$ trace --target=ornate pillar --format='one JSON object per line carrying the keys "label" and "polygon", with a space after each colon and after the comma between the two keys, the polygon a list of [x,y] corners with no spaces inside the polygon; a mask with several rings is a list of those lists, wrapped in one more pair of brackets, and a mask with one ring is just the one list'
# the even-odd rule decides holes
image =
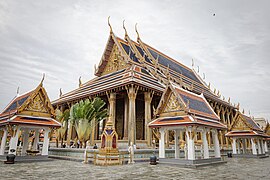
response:
{"label": "ornate pillar", "polygon": [[203,147],[203,151],[204,155],[203,153],[204,157],[202,158],[206,159],[209,158],[209,151],[207,139],[207,130],[205,127],[202,132],[202,137]]}
{"label": "ornate pillar", "polygon": [[36,130],[35,131],[35,137],[33,145],[33,150],[37,150],[37,146],[39,141],[39,129],[38,129]]}
{"label": "ornate pillar", "polygon": [[4,127],[3,132],[4,130],[1,142],[0,155],[4,155],[6,145],[7,135],[7,129],[5,128]]}
{"label": "ornate pillar", "polygon": [[221,158],[220,153],[220,149],[218,137],[218,131],[216,130],[215,129],[213,134],[214,138],[213,136],[214,147],[215,157],[219,158],[220,156]]}
{"label": "ornate pillar", "polygon": [[[70,122],[72,121],[68,121],[68,125],[67,136],[67,142],[68,146],[70,146],[70,142],[72,137],[73,123]],[[75,144],[78,142],[74,142]]]}
{"label": "ornate pillar", "polygon": [[115,127],[116,110],[116,93],[111,93],[108,95],[109,107],[109,116],[110,116],[112,121]]}
{"label": "ornate pillar", "polygon": [[[20,131],[20,127],[19,126],[15,128],[17,129],[12,129],[13,132],[11,134],[12,136],[10,140],[9,149],[9,154],[13,154],[16,155],[17,149],[18,140]],[[13,151],[14,150],[16,151]]]}
{"label": "ornate pillar", "polygon": [[262,154],[265,154],[265,148],[264,150],[265,145],[264,147],[264,141],[262,139],[261,142]]}
{"label": "ornate pillar", "polygon": [[192,129],[191,127],[190,127],[186,129],[186,139],[188,151],[188,160],[195,160],[195,152],[194,139],[195,133]]}
{"label": "ornate pillar", "polygon": [[236,138],[232,138],[233,142],[232,141],[232,146],[233,154],[237,154],[236,142]]}
{"label": "ornate pillar", "polygon": [[129,144],[130,146],[131,142],[135,145],[136,145],[136,99],[138,88],[134,87],[135,86],[130,86],[127,90],[128,95],[129,99],[129,126],[128,124],[129,129],[129,133],[128,138]]}
{"label": "ornate pillar", "polygon": [[128,126],[129,122],[128,120],[129,116],[128,118],[129,112],[128,114],[129,110],[128,112],[129,108],[129,99],[130,98],[126,97],[124,99],[124,134],[123,139],[127,140],[128,138]]}
{"label": "ornate pillar", "polygon": [[159,145],[159,158],[165,158],[165,130],[162,128],[159,129],[160,134]]}
{"label": "ornate pillar", "polygon": [[27,147],[28,149],[28,145],[29,141],[28,143],[29,137],[29,129],[24,129],[23,136],[23,144],[22,151],[22,155],[25,155],[26,153]]}
{"label": "ornate pillar", "polygon": [[262,150],[261,146],[260,139],[257,139],[258,153],[258,154],[262,154]]}
{"label": "ornate pillar", "polygon": [[183,137],[183,133],[185,132],[180,131],[180,145],[181,149],[184,149],[185,145],[184,138]]}
{"label": "ornate pillar", "polygon": [[223,131],[219,130],[221,131],[218,131],[218,133],[220,137],[220,146],[222,150],[223,147],[223,142],[224,144],[223,135]]}
{"label": "ornate pillar", "polygon": [[240,137],[237,141],[237,153],[240,154],[241,154],[240,140]]}
{"label": "ornate pillar", "polygon": [[175,130],[174,138],[175,142],[175,159],[179,159],[180,157],[179,141],[180,130]]}
{"label": "ornate pillar", "polygon": [[243,154],[246,154],[247,152],[246,146],[247,148],[246,143],[246,139],[242,139],[243,149]]}
{"label": "ornate pillar", "polygon": [[150,128],[148,127],[148,123],[150,123],[151,119],[151,103],[152,99],[151,92],[144,92],[145,108],[145,140],[147,140],[147,143],[148,147],[151,147],[152,139],[152,132]]}
{"label": "ornate pillar", "polygon": [[256,143],[255,139],[251,139],[252,149],[252,153],[253,155],[257,155],[257,152]]}
{"label": "ornate pillar", "polygon": [[43,134],[44,132],[44,138],[43,142],[42,155],[48,155],[49,141],[49,135],[50,129],[49,128],[45,128]]}
{"label": "ornate pillar", "polygon": [[269,152],[268,149],[267,140],[265,140],[264,143],[265,148],[265,152],[268,153]]}

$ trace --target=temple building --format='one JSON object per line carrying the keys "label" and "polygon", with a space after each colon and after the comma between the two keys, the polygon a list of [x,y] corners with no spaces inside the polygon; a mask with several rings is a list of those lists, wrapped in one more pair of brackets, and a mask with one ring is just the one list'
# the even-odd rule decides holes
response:
{"label": "temple building", "polygon": [[53,129],[61,127],[61,124],[54,119],[55,117],[53,106],[52,106],[45,90],[43,86],[43,79],[40,84],[34,89],[24,94],[20,95],[15,96],[12,100],[6,107],[0,115],[0,132],[1,142],[0,155],[4,155],[7,142],[9,148],[8,153],[18,155],[34,154],[39,154],[39,140],[43,138],[41,155],[48,155],[48,151],[50,134]]}
{"label": "temple building", "polygon": [[[121,145],[126,148],[131,142],[139,148],[147,148],[152,147],[154,143],[159,141],[159,133],[157,128],[149,128],[148,124],[150,123],[161,100],[161,97],[167,86],[168,82],[174,83],[186,92],[188,92],[195,96],[203,94],[203,98],[215,113],[215,117],[226,127],[230,127],[239,110],[239,105],[232,104],[230,98],[226,100],[217,89],[211,90],[209,83],[208,86],[195,70],[184,65],[147,44],[141,39],[137,30],[137,42],[131,40],[124,25],[125,35],[124,39],[117,37],[114,33],[110,24],[110,32],[104,52],[98,65],[95,69],[95,75],[96,77],[84,83],[79,82],[79,87],[65,94],[60,93],[60,97],[52,102],[52,105],[63,112],[81,99],[90,98],[98,96],[106,101],[110,116],[118,134],[118,143],[121,149]],[[219,140],[221,149],[231,148],[231,143],[229,138],[224,135],[229,131],[225,128],[217,128],[219,131],[208,131],[211,137],[217,136]],[[106,122],[104,122],[93,128],[92,144],[96,143],[100,143],[100,138]],[[169,147],[172,143],[174,139],[173,131],[165,130],[165,146]],[[66,137],[67,144],[76,139],[76,133],[70,124]],[[180,139],[181,145],[184,145],[185,136],[181,134]],[[214,145],[214,141],[208,141],[210,146]],[[203,143],[199,138],[195,143]]]}

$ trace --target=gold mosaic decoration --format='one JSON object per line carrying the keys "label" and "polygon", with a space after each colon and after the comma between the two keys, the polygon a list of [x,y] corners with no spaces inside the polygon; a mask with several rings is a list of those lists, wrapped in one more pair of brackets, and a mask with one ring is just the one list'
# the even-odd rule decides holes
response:
{"label": "gold mosaic decoration", "polygon": [[117,71],[122,69],[126,67],[126,62],[125,62],[120,54],[116,45],[114,45],[114,46],[111,53],[109,57],[109,59],[103,72],[102,75],[109,74],[109,73]]}
{"label": "gold mosaic decoration", "polygon": [[250,130],[250,127],[248,126],[247,125],[241,118],[237,118],[239,119],[233,124],[232,130]]}
{"label": "gold mosaic decoration", "polygon": [[176,98],[176,97],[172,92],[170,96],[168,99],[165,107],[163,112],[169,112],[173,111],[180,110],[181,107],[180,107],[179,103]]}
{"label": "gold mosaic decoration", "polygon": [[25,109],[26,110],[31,111],[42,112],[46,113],[48,112],[46,108],[45,109],[44,105],[41,95],[40,97],[40,93],[38,93],[35,98],[31,101]]}

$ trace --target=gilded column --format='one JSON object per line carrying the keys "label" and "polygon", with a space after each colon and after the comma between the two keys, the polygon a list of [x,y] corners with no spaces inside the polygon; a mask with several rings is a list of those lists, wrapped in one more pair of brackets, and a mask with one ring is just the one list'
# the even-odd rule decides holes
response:
{"label": "gilded column", "polygon": [[115,127],[116,108],[116,93],[110,93],[108,97],[109,103],[109,116],[110,116],[112,121]]}
{"label": "gilded column", "polygon": [[148,123],[150,123],[151,119],[151,103],[152,99],[151,92],[146,92],[144,93],[145,107],[145,140],[147,140],[147,146],[150,147],[151,147],[152,137],[152,132],[150,128],[148,127]]}
{"label": "gilded column", "polygon": [[128,137],[129,145],[132,143],[134,146],[136,143],[136,99],[138,88],[134,87],[135,86],[131,86],[127,89],[129,100],[129,123],[128,127],[129,131]]}
{"label": "gilded column", "polygon": [[129,112],[128,114],[129,106],[129,99],[130,98],[126,97],[124,99],[124,134],[123,139],[127,140],[128,138],[128,124],[129,122],[128,120],[129,116],[128,118]]}

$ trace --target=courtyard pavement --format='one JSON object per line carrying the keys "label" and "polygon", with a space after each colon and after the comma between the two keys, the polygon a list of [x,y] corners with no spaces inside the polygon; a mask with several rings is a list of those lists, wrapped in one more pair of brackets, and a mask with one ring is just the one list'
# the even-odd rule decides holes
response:
{"label": "courtyard pavement", "polygon": [[131,165],[111,166],[104,167],[100,166],[95,166],[91,164],[85,164],[78,162],[62,160],[56,160],[41,162],[22,162],[11,165],[7,165],[0,161],[0,179],[41,179],[74,179],[78,180],[85,179],[153,179],[162,179],[250,179],[254,180],[259,179],[270,179],[270,158],[256,159],[232,158],[234,159],[226,159],[228,163],[220,165],[201,167],[196,169],[182,168],[176,166],[166,165],[150,165],[146,162],[140,163],[136,163]]}

